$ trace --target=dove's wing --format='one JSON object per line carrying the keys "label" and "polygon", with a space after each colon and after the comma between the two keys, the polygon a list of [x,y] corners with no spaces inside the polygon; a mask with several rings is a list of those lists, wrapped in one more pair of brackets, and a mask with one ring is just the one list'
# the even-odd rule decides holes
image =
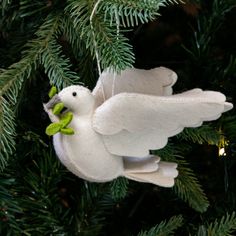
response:
{"label": "dove's wing", "polygon": [[99,78],[96,86],[93,91],[93,94],[97,102],[97,105],[101,105],[104,102],[102,90],[102,83],[104,89],[105,95],[105,99],[109,99],[112,95],[112,90],[115,91],[113,95],[125,92],[132,93],[139,93],[146,94],[163,96],[164,95],[172,95],[172,85],[177,81],[177,76],[175,72],[171,70],[164,67],[160,67],[148,70],[131,68],[123,71],[119,74],[115,75],[115,81],[113,85],[114,78],[114,74],[108,71],[109,69],[105,70]]}
{"label": "dove's wing", "polygon": [[177,95],[167,96],[154,96],[141,94],[123,93],[114,96],[105,102],[99,107],[95,111],[93,119],[93,127],[95,131],[103,135],[105,145],[108,151],[115,155],[124,156],[143,157],[148,155],[150,150],[162,149],[167,143],[168,138],[181,132],[184,127],[197,127],[201,125],[203,121],[207,121],[214,120],[220,117],[221,113],[232,108],[232,104],[225,102],[225,96],[219,92],[207,91],[204,92],[199,89],[195,89]]}

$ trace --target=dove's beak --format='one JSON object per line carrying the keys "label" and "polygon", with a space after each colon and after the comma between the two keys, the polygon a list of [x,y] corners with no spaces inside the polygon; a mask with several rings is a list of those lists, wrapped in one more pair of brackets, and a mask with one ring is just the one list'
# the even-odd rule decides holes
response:
{"label": "dove's beak", "polygon": [[[44,104],[44,106],[47,110],[52,109],[56,106],[55,105],[62,102],[59,96],[57,94],[53,96],[47,104]],[[66,113],[70,110],[68,108],[64,106],[62,110],[59,112],[62,114]]]}
{"label": "dove's beak", "polygon": [[47,109],[51,109],[57,104],[60,102],[61,102],[61,100],[57,94],[53,96],[47,104],[45,104],[45,106]]}

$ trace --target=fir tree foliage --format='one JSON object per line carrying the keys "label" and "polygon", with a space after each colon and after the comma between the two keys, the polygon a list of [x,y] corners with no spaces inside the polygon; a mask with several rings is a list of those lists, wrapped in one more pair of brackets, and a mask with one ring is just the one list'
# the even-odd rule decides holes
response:
{"label": "fir tree foliage", "polygon": [[200,226],[198,231],[197,236],[203,236],[201,235],[212,236],[233,236],[235,232],[236,226],[236,221],[235,212],[231,213],[233,214],[228,214],[228,212],[226,216],[224,216],[219,220],[216,219],[214,222],[210,223],[208,227],[204,226]]}
{"label": "fir tree foliage", "polygon": [[157,154],[163,158],[163,160],[177,162],[178,164],[179,176],[176,181],[174,188],[174,192],[183,200],[188,203],[190,207],[191,207],[197,211],[201,212],[205,212],[209,206],[209,202],[197,178],[192,170],[188,165],[188,163],[184,159],[182,155],[183,155],[183,149],[177,148],[170,143],[169,145],[167,145],[164,149],[157,151]]}
{"label": "fir tree foliage", "polygon": [[0,74],[1,79],[0,82],[0,119],[0,138],[1,136],[0,156],[1,168],[5,168],[7,156],[13,153],[15,142],[14,143],[15,130],[14,111],[20,91],[25,80],[30,78],[32,72],[39,66],[41,61],[52,84],[56,84],[60,88],[72,84],[72,81],[76,83],[78,77],[72,72],[69,69],[68,61],[64,58],[60,58],[60,51],[54,39],[59,32],[61,14],[57,15],[50,15],[35,34],[37,37],[25,45],[26,49],[23,53],[23,57],[19,62],[15,63],[5,70]]}
{"label": "fir tree foliage", "polygon": [[[197,28],[194,33],[194,37],[192,41],[191,48],[185,48],[186,50],[193,58],[195,60],[203,59],[206,55],[209,55],[209,51],[212,46],[212,39],[221,26],[226,14],[233,8],[236,6],[229,1],[218,0],[214,0],[212,4],[211,12],[208,13],[208,15],[203,15],[198,18],[197,27]],[[204,34],[202,31],[204,28]]]}
{"label": "fir tree foliage", "polygon": [[1,3],[1,7],[0,8],[2,12],[2,14],[3,16],[5,12],[8,7],[11,3],[11,0],[2,0]]}
{"label": "fir tree foliage", "polygon": [[14,109],[17,102],[17,98],[25,78],[29,78],[31,72],[34,66],[35,68],[35,63],[38,58],[38,54],[34,53],[30,54],[19,62],[12,65],[9,69],[4,71],[1,75],[0,86],[0,116],[1,120],[0,127],[0,138],[1,142],[0,151],[0,156],[1,168],[5,168],[9,154],[12,154],[14,149],[15,143],[14,139],[15,133]]}
{"label": "fir tree foliage", "polygon": [[218,145],[221,138],[221,136],[220,131],[219,131],[215,128],[208,125],[204,125],[198,128],[185,128],[183,132],[177,135],[177,138],[181,140],[191,141],[195,143],[202,144],[207,143],[213,145]]}
{"label": "fir tree foliage", "polygon": [[179,170],[179,177],[176,181],[176,185],[174,186],[174,190],[179,197],[188,203],[191,207],[197,211],[201,212],[205,212],[209,206],[209,202],[196,176],[193,172],[188,166],[187,162],[183,160],[178,162],[180,167]]}
{"label": "fir tree foliage", "polygon": [[118,178],[113,181],[112,182],[110,188],[111,186],[111,192],[113,199],[118,200],[126,197],[127,195],[128,183],[129,183],[128,179],[121,177],[119,178]]}
{"label": "fir tree foliage", "polygon": [[161,222],[156,226],[147,231],[140,232],[138,235],[139,236],[168,236],[175,235],[174,233],[176,229],[177,229],[183,225],[183,218],[180,214],[179,216],[175,216],[171,217],[168,221],[163,221]]}
{"label": "fir tree foliage", "polygon": [[[1,235],[92,235],[100,235],[105,224],[106,217],[110,215],[114,207],[115,202],[110,195],[110,188],[107,186],[98,185],[80,181],[68,172],[65,169],[56,158],[51,148],[41,140],[39,136],[33,133],[24,134],[22,142],[29,147],[19,151],[21,162],[12,161],[7,169],[8,173],[0,178],[1,187],[0,188],[0,229]],[[37,143],[33,149],[30,148],[33,143]],[[16,171],[24,168],[24,172]],[[15,174],[15,179],[11,178],[13,173]],[[72,192],[72,190],[78,189]]]}
{"label": "fir tree foliage", "polygon": [[236,132],[235,134],[236,126],[236,116],[232,115],[233,116],[225,117],[221,120],[222,122],[220,123],[222,131],[225,133],[227,133],[227,136],[230,140],[234,141],[236,137]]}
{"label": "fir tree foliage", "polygon": [[170,4],[177,3],[181,1],[173,0],[164,1],[166,0],[143,1],[141,0],[135,1],[131,1],[117,0],[113,1],[109,0],[111,1],[102,1],[98,8],[98,12],[104,12],[104,15],[105,19],[109,20],[111,25],[112,24],[117,24],[117,21],[121,26],[126,27],[132,27],[136,26],[141,23],[146,23],[153,20],[159,16],[159,11],[160,7],[164,7]]}
{"label": "fir tree foliage", "polygon": [[127,39],[121,34],[117,32],[117,26],[110,26],[103,18],[100,14],[93,13],[94,7],[95,7],[91,2],[85,1],[75,2],[77,1],[71,1],[67,8],[68,12],[72,18],[75,29],[84,29],[80,31],[80,37],[84,40],[86,44],[86,48],[89,48],[93,54],[98,56],[98,63],[104,68],[110,67],[116,71],[119,71],[132,66],[134,62],[134,57],[131,46],[128,43]]}
{"label": "fir tree foliage", "polygon": [[0,180],[0,226],[1,230],[0,231],[2,235],[4,231],[5,232],[7,233],[4,235],[13,235],[17,230],[19,233],[20,229],[16,217],[17,214],[22,214],[22,209],[19,205],[18,201],[15,198],[11,191],[9,191],[12,187],[12,186],[16,184],[16,180],[12,177],[10,173],[8,173],[4,175],[1,175]]}
{"label": "fir tree foliage", "polygon": [[33,15],[38,13],[39,12],[45,10],[49,6],[47,5],[51,3],[44,0],[45,1],[33,1],[21,0],[20,3],[20,5],[21,17],[25,17]]}

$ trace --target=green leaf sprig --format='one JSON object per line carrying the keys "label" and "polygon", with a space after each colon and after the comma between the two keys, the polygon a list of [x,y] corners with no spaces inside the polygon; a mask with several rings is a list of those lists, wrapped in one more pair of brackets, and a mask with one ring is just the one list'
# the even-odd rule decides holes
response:
{"label": "green leaf sprig", "polygon": [[[60,118],[59,122],[53,123],[47,126],[46,131],[45,131],[48,136],[51,136],[59,132],[66,135],[72,135],[74,134],[74,130],[71,128],[66,126],[68,126],[69,125],[73,118],[73,116],[72,112],[68,112],[58,117]],[[52,110],[53,114],[58,115],[60,115],[61,112],[64,107],[64,104],[61,102],[54,106]],[[55,86],[53,86],[50,90],[48,96],[49,94],[49,98],[52,98],[57,92],[57,90]]]}
{"label": "green leaf sprig", "polygon": [[48,95],[50,99],[57,93],[57,88],[54,86],[53,85],[48,94]]}

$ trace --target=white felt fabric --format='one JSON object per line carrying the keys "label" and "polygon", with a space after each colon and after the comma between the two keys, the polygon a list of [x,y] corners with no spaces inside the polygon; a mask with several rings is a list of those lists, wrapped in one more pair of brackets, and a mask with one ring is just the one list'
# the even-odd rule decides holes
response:
{"label": "white felt fabric", "polygon": [[105,70],[99,78],[96,86],[92,92],[96,100],[97,107],[104,102],[102,90],[102,85],[105,93],[105,100],[109,99],[112,95],[112,89],[114,85],[114,93],[113,95],[125,92],[130,93],[139,93],[146,94],[163,96],[164,95],[172,95],[172,87],[177,80],[177,76],[175,72],[167,68],[163,67],[158,67],[150,70],[139,69],[133,68],[127,69],[123,71],[119,74],[115,75],[115,83],[114,80],[114,74],[108,71],[109,69]]}
{"label": "white felt fabric", "polygon": [[[200,126],[202,122],[217,119],[223,112],[232,108],[232,104],[225,102],[225,96],[218,92],[208,91],[204,92],[198,88],[178,95],[172,95],[172,86],[176,80],[176,74],[168,69],[162,67],[151,70],[145,70],[131,69],[123,71],[116,79],[115,90],[115,96],[111,97],[113,74],[104,72],[92,94],[88,89],[81,86],[71,86],[64,89],[58,94],[58,98],[74,115],[72,121],[69,125],[75,131],[74,135],[64,135],[60,133],[54,135],[54,147],[59,158],[66,167],[77,176],[90,181],[101,182],[109,181],[121,176],[138,181],[151,183],[166,187],[174,186],[174,179],[178,176],[177,164],[162,162],[159,157],[149,156],[149,150],[162,148],[166,145],[168,138],[182,131],[183,127],[195,127]],[[44,108],[53,122],[58,121],[58,117],[53,114],[46,104]],[[106,101],[103,100],[101,88],[101,80],[103,81],[105,92]]]}
{"label": "white felt fabric", "polygon": [[203,121],[208,121],[217,119],[229,104],[225,102],[225,96],[219,92],[207,91],[204,92],[198,88],[190,91],[176,95],[168,96],[155,96],[131,93],[121,93],[109,99],[96,109],[93,118],[93,127],[98,133],[102,134],[105,145],[109,152],[116,155],[142,157],[149,155],[149,150],[154,150],[162,148],[167,144],[168,138],[181,132],[184,127],[197,127],[201,125]]}
{"label": "white felt fabric", "polygon": [[159,169],[160,157],[151,155],[144,158],[141,161],[140,158],[130,157],[124,157],[124,167],[126,171],[126,173],[137,173],[152,172],[156,171]]}

